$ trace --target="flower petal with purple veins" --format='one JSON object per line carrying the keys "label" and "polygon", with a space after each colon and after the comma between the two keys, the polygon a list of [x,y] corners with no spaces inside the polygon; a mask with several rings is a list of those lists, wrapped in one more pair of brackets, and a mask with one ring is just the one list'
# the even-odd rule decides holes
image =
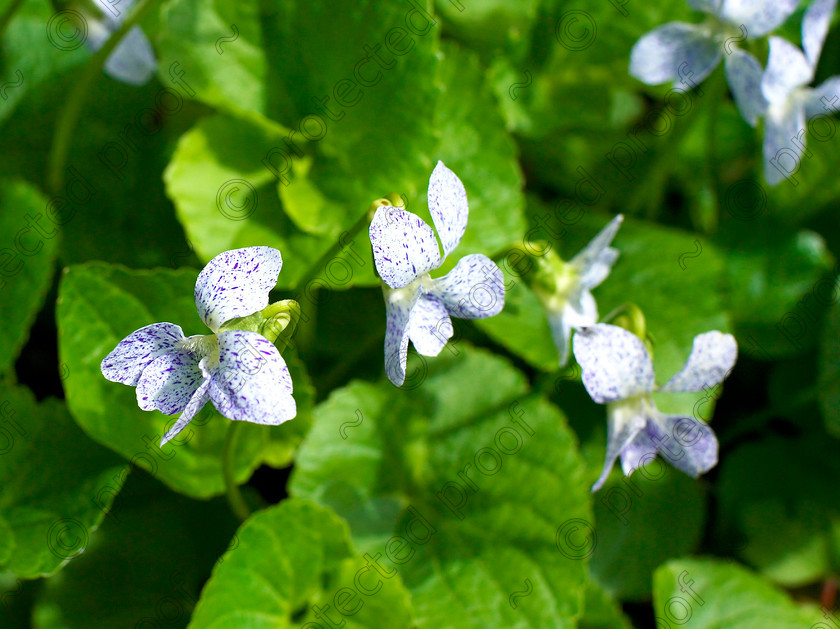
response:
{"label": "flower petal with purple veins", "polygon": [[210,399],[209,391],[211,380],[206,378],[194,393],[187,404],[183,412],[174,425],[163,437],[160,444],[161,447],[183,430]]}
{"label": "flower petal with purple veins", "polygon": [[754,39],[764,36],[778,27],[795,11],[801,0],[724,0],[720,10],[720,16],[735,26],[739,26],[743,24],[747,31],[747,38]]}
{"label": "flower petal with purple veins", "polygon": [[121,341],[101,362],[100,368],[105,378],[111,381],[133,386],[137,385],[139,379],[144,369],[159,356],[174,349],[176,343],[185,338],[181,326],[164,322],[148,325],[134,332]]}
{"label": "flower petal with purple veins", "polygon": [[385,289],[386,317],[386,330],[384,347],[385,367],[386,375],[393,384],[400,387],[404,383],[408,348],[410,314],[420,297],[419,289],[410,295],[406,295]]}
{"label": "flower petal with purple veins", "polygon": [[737,359],[737,344],[734,336],[716,331],[711,331],[694,337],[692,350],[684,366],[660,391],[665,392],[699,392],[708,387],[714,387],[725,379],[733,367]]}
{"label": "flower petal with purple veins", "polygon": [[505,291],[504,278],[501,270],[491,259],[481,253],[464,256],[453,269],[444,277],[433,280],[432,287],[429,292],[439,298],[451,316],[468,319],[479,319],[495,316],[504,308]]}
{"label": "flower petal with purple veins", "polygon": [[591,489],[592,492],[598,491],[607,479],[616,459],[620,454],[636,437],[645,427],[647,423],[646,410],[646,402],[640,398],[634,400],[624,401],[609,405],[607,409],[608,421],[607,447],[604,466],[600,476]]}
{"label": "flower petal with purple veins", "polygon": [[703,81],[719,63],[722,56],[722,46],[700,25],[672,22],[659,27],[641,37],[632,48],[630,63],[630,75],[649,85],[657,85],[673,81],[682,82],[691,87]]}
{"label": "flower petal with purple veins", "polygon": [[410,212],[391,206],[383,206],[378,208],[370,225],[369,232],[376,268],[383,281],[393,289],[403,288],[419,277],[440,266],[441,261],[439,247],[433,231],[420,217]]}
{"label": "flower petal with purple veins", "polygon": [[754,56],[747,52],[735,47],[725,61],[725,71],[728,83],[739,111],[743,117],[751,126],[755,127],[759,116],[763,115],[768,106],[768,101],[764,98],[761,88],[761,83],[763,71],[759,63]]}
{"label": "flower petal with purple veins", "polygon": [[181,412],[185,409],[192,396],[204,380],[198,359],[191,352],[181,349],[174,349],[158,357],[145,368],[137,384],[136,394],[138,405],[142,410],[158,410],[165,414],[170,415]]}
{"label": "flower petal with purple veins", "polygon": [[211,373],[210,397],[217,410],[228,419],[264,424],[276,425],[296,417],[296,403],[292,396],[293,388],[291,377],[285,362],[274,344],[258,333],[238,330],[218,333],[219,349],[219,364]]}
{"label": "flower petal with purple veins", "polygon": [[255,246],[223,252],[215,257],[206,265],[197,278],[194,294],[199,315],[206,325],[215,332],[226,322],[232,319],[252,314],[266,307],[269,302],[269,292],[276,284],[282,265],[281,253],[276,249],[264,246]]}
{"label": "flower petal with purple veins", "polygon": [[802,24],[802,43],[805,54],[811,67],[816,68],[828,31],[837,0],[815,0],[804,13]]}
{"label": "flower petal with purple veins", "polygon": [[429,180],[428,193],[428,206],[444,250],[443,260],[457,247],[465,231],[469,212],[466,192],[463,184],[457,176],[439,160]]}
{"label": "flower petal with purple veins", "polygon": [[595,402],[602,404],[626,399],[654,391],[654,373],[652,361],[643,343],[637,336],[622,328],[607,324],[597,324],[590,327],[582,328],[577,331],[573,339],[573,350],[576,358],[582,369],[582,381],[587,391]]}
{"label": "flower petal with purple veins", "polygon": [[708,471],[717,464],[719,445],[715,434],[707,424],[692,417],[681,415],[667,415],[658,412],[653,421],[649,423],[649,433],[652,440],[656,444],[659,455],[676,468],[695,478]]}
{"label": "flower petal with purple veins", "polygon": [[434,295],[422,294],[410,311],[408,332],[410,340],[419,354],[426,356],[437,356],[455,332],[449,314],[443,303]]}
{"label": "flower petal with purple veins", "polygon": [[590,289],[594,288],[604,281],[609,274],[619,255],[618,251],[609,246],[614,238],[623,221],[623,214],[615,217],[592,239],[589,244],[568,262],[576,268],[580,276],[580,281],[583,286]]}
{"label": "flower petal with purple veins", "polygon": [[792,92],[796,89],[807,85],[813,80],[814,70],[810,65],[801,50],[783,38],[777,37],[769,37],[769,54],[767,64],[761,82],[761,88],[764,98],[770,103],[781,105],[788,101]]}

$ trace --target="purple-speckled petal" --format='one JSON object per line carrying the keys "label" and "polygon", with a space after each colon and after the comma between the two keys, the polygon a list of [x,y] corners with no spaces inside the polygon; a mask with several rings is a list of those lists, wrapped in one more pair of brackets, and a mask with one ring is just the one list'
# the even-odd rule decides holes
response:
{"label": "purple-speckled petal", "polygon": [[219,334],[219,365],[214,371],[211,379],[210,396],[216,409],[223,415],[231,420],[246,421],[261,424],[276,425],[296,417],[296,403],[292,396],[293,388],[292,381],[286,364],[276,347],[264,337],[254,332],[234,330]]}
{"label": "purple-speckled petal", "polygon": [[156,69],[156,58],[150,42],[139,26],[134,26],[119,43],[107,60],[104,66],[104,71],[113,78],[130,85],[141,86],[150,81]]}
{"label": "purple-speckled petal", "polygon": [[722,18],[737,26],[743,25],[747,30],[747,37],[753,39],[761,37],[772,31],[783,23],[795,10],[801,0],[724,0],[719,14]]}
{"label": "purple-speckled petal", "polygon": [[281,252],[265,245],[226,251],[216,256],[206,265],[197,278],[195,289],[195,300],[200,317],[210,329],[216,332],[222,324],[232,319],[252,314],[266,307],[269,302],[269,292],[276,284],[282,265]]}
{"label": "purple-speckled petal", "polygon": [[810,65],[801,50],[783,38],[777,37],[769,37],[769,54],[767,64],[761,82],[761,88],[763,96],[769,103],[779,104],[786,103],[794,89],[807,85],[813,80],[814,70]]}
{"label": "purple-speckled petal", "polygon": [[201,409],[210,400],[209,391],[211,381],[209,378],[204,380],[197,390],[193,394],[181,415],[173,426],[163,437],[160,444],[160,448],[184,429]]}
{"label": "purple-speckled petal", "polygon": [[466,192],[463,184],[457,176],[439,160],[429,180],[428,195],[428,206],[444,250],[444,259],[457,247],[465,231],[469,212]]}
{"label": "purple-speckled petal", "polygon": [[[607,407],[608,434],[605,463],[600,476],[592,488],[592,492],[598,491],[607,479],[616,459],[622,451],[645,427],[647,420],[645,413],[645,402],[641,399],[611,404]],[[578,331],[575,338],[580,334]]]}
{"label": "purple-speckled petal", "polygon": [[570,263],[576,268],[580,276],[581,285],[586,288],[591,289],[599,285],[609,274],[619,255],[618,251],[609,246],[615,236],[623,221],[623,215],[619,214],[608,223],[590,242],[587,246],[571,259]]}
{"label": "purple-speckled petal", "polygon": [[649,85],[658,85],[671,81],[684,83],[688,87],[693,87],[703,81],[719,63],[722,56],[722,48],[703,26],[678,22],[672,22],[659,27],[641,37],[632,48],[629,71],[632,76]]}
{"label": "purple-speckled petal", "polygon": [[425,356],[437,356],[454,333],[450,316],[442,302],[435,295],[422,294],[410,312],[409,323],[409,338],[418,353]]}
{"label": "purple-speckled petal", "polygon": [[712,331],[695,336],[691,353],[682,369],[670,379],[668,383],[660,389],[664,392],[699,392],[708,387],[714,387],[725,379],[735,364],[737,357],[737,344],[734,336],[716,331]]}
{"label": "purple-speckled petal", "polygon": [[174,349],[158,357],[145,368],[137,384],[136,394],[139,407],[143,410],[158,410],[167,415],[182,412],[204,379],[199,364],[200,358],[187,350]]}
{"label": "purple-speckled petal", "polygon": [[629,476],[637,469],[643,466],[656,458],[658,450],[656,445],[651,436],[651,421],[647,419],[645,429],[640,431],[621,451],[620,455],[622,470],[625,476]]}
{"label": "purple-speckled petal", "polygon": [[582,380],[587,391],[595,402],[603,404],[651,392],[654,388],[654,373],[651,359],[642,341],[632,333],[622,328],[607,324],[597,324],[590,327],[578,329],[573,339],[573,350],[576,358],[582,369]]}
{"label": "purple-speckled petal", "polygon": [[827,115],[840,111],[840,76],[834,76],[826,80],[818,86],[806,92],[805,107],[805,117],[808,120],[820,115]]}
{"label": "purple-speckled petal", "polygon": [[598,314],[597,305],[594,298],[590,292],[584,288],[580,288],[569,296],[563,310],[563,316],[567,323],[574,329],[591,326],[597,323],[598,319]]}
{"label": "purple-speckled petal", "polygon": [[120,342],[101,362],[101,371],[106,379],[132,386],[136,385],[144,369],[156,358],[162,354],[172,350],[177,342],[185,338],[180,326],[165,322],[148,325],[134,332]]}
{"label": "purple-speckled petal", "polygon": [[799,170],[807,136],[806,132],[805,103],[793,98],[778,105],[774,104],[768,108],[765,119],[765,131],[763,145],[764,173],[767,181],[771,186],[776,185]]}
{"label": "purple-speckled petal", "polygon": [[489,258],[481,253],[464,256],[453,269],[444,277],[434,280],[430,292],[438,297],[445,306],[451,316],[468,319],[480,319],[495,316],[503,309],[505,294],[504,276],[498,266]]}
{"label": "purple-speckled petal", "polygon": [[678,469],[695,478],[715,466],[718,460],[718,441],[713,431],[707,424],[692,417],[681,415],[667,415],[657,412],[647,426],[650,439],[656,444],[659,455]]}
{"label": "purple-speckled petal", "polygon": [[735,101],[742,116],[751,126],[755,127],[759,116],[763,115],[769,104],[764,97],[761,88],[761,83],[763,71],[757,59],[751,54],[735,46],[725,60],[725,69],[726,77]]}
{"label": "purple-speckled petal", "polygon": [[421,296],[419,289],[408,295],[383,288],[386,306],[386,331],[384,347],[384,358],[386,375],[393,384],[400,387],[404,383],[406,366],[409,335],[409,324],[411,311]]}
{"label": "purple-speckled petal", "polygon": [[802,44],[806,57],[813,68],[817,66],[828,31],[837,0],[814,0],[803,15],[802,30]]}
{"label": "purple-speckled petal", "polygon": [[383,281],[393,289],[403,288],[420,276],[441,265],[439,247],[433,231],[420,217],[410,212],[391,206],[383,206],[378,208],[371,223],[369,232],[376,268]]}

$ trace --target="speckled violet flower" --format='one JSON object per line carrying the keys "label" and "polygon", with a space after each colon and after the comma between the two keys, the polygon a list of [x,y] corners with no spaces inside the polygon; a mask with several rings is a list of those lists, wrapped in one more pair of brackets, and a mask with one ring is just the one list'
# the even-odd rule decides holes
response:
{"label": "speckled violet flower", "polygon": [[760,79],[760,85],[748,91],[751,100],[764,102],[766,107],[765,117],[766,125],[763,148],[765,176],[769,184],[775,185],[798,170],[801,159],[806,150],[807,121],[820,115],[826,115],[840,110],[840,76],[831,77],[815,88],[806,87],[812,82],[837,0],[815,0],[804,14],[802,25],[802,40],[804,52],[784,39],[775,36],[769,39],[770,50],[766,69]]}
{"label": "speckled violet flower", "polygon": [[656,85],[672,81],[677,81],[691,88],[703,81],[717,66],[726,53],[727,77],[731,80],[731,75],[750,62],[733,44],[766,35],[782,24],[795,10],[801,0],[687,0],[692,7],[709,15],[708,21],[698,24],[671,22],[657,28],[643,36],[634,46],[631,52],[630,74],[649,85]]}
{"label": "speckled violet flower", "polygon": [[281,252],[269,247],[250,247],[225,252],[212,259],[198,276],[194,292],[197,309],[202,320],[215,334],[185,337],[180,326],[170,323],[155,323],[139,329],[124,339],[102,360],[101,370],[106,379],[136,387],[138,405],[144,410],[158,410],[167,415],[181,413],[180,418],[162,439],[161,446],[183,430],[209,400],[228,419],[275,425],[296,417],[296,409],[291,378],[285,362],[273,342],[260,333],[276,311],[275,305],[269,306],[269,293],[276,283],[282,264]]}
{"label": "speckled violet flower", "polygon": [[572,330],[597,323],[599,314],[596,303],[591,291],[607,278],[620,253],[610,245],[623,221],[623,215],[617,215],[591,242],[567,263],[560,263],[560,267],[550,283],[552,290],[545,290],[542,286],[534,288],[536,293],[546,310],[553,339],[559,354],[559,363],[562,368],[568,361]]}
{"label": "speckled violet flower", "polygon": [[[109,76],[124,83],[138,86],[147,83],[155,73],[156,59],[151,44],[138,25],[129,30],[105,62],[104,69]],[[88,34],[87,45],[94,52],[100,49],[110,37],[121,25],[135,0],[121,0],[117,3],[106,0],[93,0],[103,15],[102,19],[92,19],[88,21]]]}
{"label": "speckled violet flower", "polygon": [[433,230],[416,214],[391,206],[378,207],[369,229],[376,269],[382,279],[387,313],[385,348],[385,367],[388,378],[398,387],[404,383],[409,338],[420,355],[437,356],[454,333],[450,317],[474,319],[494,316],[503,309],[505,292],[502,272],[492,260],[481,254],[466,255],[445,277],[431,279],[430,272],[440,267],[448,254],[457,247],[465,231],[468,218],[468,206],[465,188],[457,176],[439,161],[430,178],[428,192],[428,206],[443,247],[442,259]]}
{"label": "speckled violet flower", "polygon": [[691,353],[683,368],[662,387],[655,386],[652,360],[641,340],[634,334],[622,328],[606,324],[598,324],[578,331],[574,338],[574,354],[582,369],[582,382],[595,403],[607,404],[608,430],[606,458],[601,476],[593,486],[592,491],[600,489],[606,480],[616,459],[620,456],[625,476],[660,455],[678,469],[696,478],[717,464],[718,442],[711,428],[694,417],[683,415],[669,415],[659,412],[651,396],[655,392],[698,392],[721,383],[733,367],[737,358],[737,345],[733,336],[716,331],[708,332],[695,337]]}

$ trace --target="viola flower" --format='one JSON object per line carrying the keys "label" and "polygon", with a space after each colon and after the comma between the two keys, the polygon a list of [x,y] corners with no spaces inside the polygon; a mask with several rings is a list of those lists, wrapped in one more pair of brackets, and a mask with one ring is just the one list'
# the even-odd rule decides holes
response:
{"label": "viola flower", "polygon": [[572,330],[595,324],[598,320],[598,308],[591,291],[607,278],[620,253],[610,245],[623,221],[623,215],[617,215],[591,242],[567,263],[558,260],[549,262],[550,268],[548,273],[541,273],[538,282],[532,287],[546,310],[553,340],[558,351],[560,367],[564,367],[568,361]]}
{"label": "viola flower", "polygon": [[[146,84],[154,74],[156,67],[156,59],[151,44],[139,26],[134,26],[123,38],[105,62],[104,69],[109,76],[124,83],[137,86]],[[93,0],[105,16],[101,19],[89,19],[87,45],[94,52],[100,49],[110,37],[121,25],[135,0],[120,0],[118,8],[107,0]]]}
{"label": "viola flower", "polygon": [[418,353],[427,356],[437,356],[454,333],[450,317],[476,319],[494,316],[503,309],[505,292],[502,272],[494,262],[482,254],[467,255],[444,277],[432,280],[430,272],[440,267],[446,258],[458,245],[465,231],[468,218],[468,204],[465,189],[460,179],[439,160],[429,180],[428,206],[443,247],[443,258],[433,231],[419,216],[405,210],[387,205],[378,208],[371,222],[369,231],[376,268],[385,284],[383,288],[387,315],[385,346],[385,367],[388,378],[399,387],[405,380],[408,340],[413,343]]}
{"label": "viola flower", "polygon": [[[750,98],[755,101],[763,100],[766,107],[765,115],[766,125],[763,147],[765,177],[770,185],[774,185],[797,170],[805,149],[807,121],[821,114],[831,113],[840,110],[840,76],[831,77],[816,88],[806,87],[812,82],[837,0],[816,0],[804,14],[802,25],[802,40],[804,52],[784,39],[775,36],[769,39],[769,53],[767,66],[760,80],[760,91],[754,87],[749,90]],[[790,161],[780,163],[785,157]]]}
{"label": "viola flower", "polygon": [[296,417],[296,408],[291,377],[285,362],[274,344],[262,333],[278,337],[271,324],[285,307],[281,303],[268,306],[270,290],[276,283],[282,264],[281,252],[269,247],[250,247],[221,253],[208,263],[197,278],[194,293],[198,314],[214,334],[185,337],[180,326],[167,322],[148,325],[132,333],[101,361],[101,371],[108,380],[136,387],[138,406],[144,410],[157,410],[168,415],[181,413],[180,418],[161,440],[161,446],[182,431],[209,400],[221,414],[232,420],[276,425]]}
{"label": "viola flower", "polygon": [[[687,0],[692,7],[709,15],[705,22],[698,24],[671,22],[657,28],[640,38],[631,51],[630,74],[650,86],[678,80],[693,87],[703,81],[718,65],[726,49],[727,78],[733,71],[736,75],[740,67],[749,62],[732,43],[764,36],[782,24],[795,10],[801,0]],[[736,64],[730,71],[729,64]]]}
{"label": "viola flower", "polygon": [[698,392],[721,383],[729,374],[737,358],[737,345],[733,336],[716,331],[706,332],[695,337],[691,353],[683,368],[662,387],[655,387],[653,362],[640,338],[621,327],[605,324],[579,329],[574,338],[574,354],[582,369],[582,382],[595,403],[607,404],[608,432],[606,458],[602,474],[593,486],[592,491],[600,489],[606,480],[616,459],[620,456],[624,474],[629,475],[640,466],[654,459],[659,454],[677,468],[695,478],[717,464],[718,444],[715,434],[709,426],[691,416],[663,414],[658,410],[651,396],[655,392]]}

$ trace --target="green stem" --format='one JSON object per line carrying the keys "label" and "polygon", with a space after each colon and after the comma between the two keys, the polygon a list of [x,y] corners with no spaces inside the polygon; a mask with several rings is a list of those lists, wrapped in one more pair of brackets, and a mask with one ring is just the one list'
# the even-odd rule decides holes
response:
{"label": "green stem", "polygon": [[23,4],[24,0],[14,0],[0,18],[0,37],[4,33],[6,28],[14,15],[17,11]]}
{"label": "green stem", "polygon": [[107,59],[123,38],[143,17],[153,5],[154,0],[140,0],[119,27],[93,56],[68,97],[57,121],[49,160],[48,183],[53,193],[57,195],[64,184],[64,168],[75,128],[95,79],[99,76]]}
{"label": "green stem", "polygon": [[226,489],[227,498],[233,512],[240,521],[244,521],[252,514],[241,493],[234,477],[234,456],[236,441],[241,425],[241,421],[231,421],[222,450],[222,459],[223,473]]}
{"label": "green stem", "polygon": [[295,292],[304,290],[310,282],[321,274],[329,262],[339,254],[348,241],[350,241],[364,228],[369,225],[372,219],[374,210],[369,210],[360,217],[358,221],[345,232],[343,232],[341,236],[326,253],[321,256],[307,271],[298,281],[294,290]]}
{"label": "green stem", "polygon": [[719,221],[720,203],[720,180],[716,160],[718,140],[718,128],[720,103],[725,93],[725,76],[722,69],[712,74],[711,80],[707,82],[709,86],[709,92],[706,97],[709,101],[708,118],[706,132],[706,156],[705,163],[706,175],[712,197],[712,213],[703,217],[701,205],[701,215],[695,223],[695,229],[707,234],[716,230]]}

